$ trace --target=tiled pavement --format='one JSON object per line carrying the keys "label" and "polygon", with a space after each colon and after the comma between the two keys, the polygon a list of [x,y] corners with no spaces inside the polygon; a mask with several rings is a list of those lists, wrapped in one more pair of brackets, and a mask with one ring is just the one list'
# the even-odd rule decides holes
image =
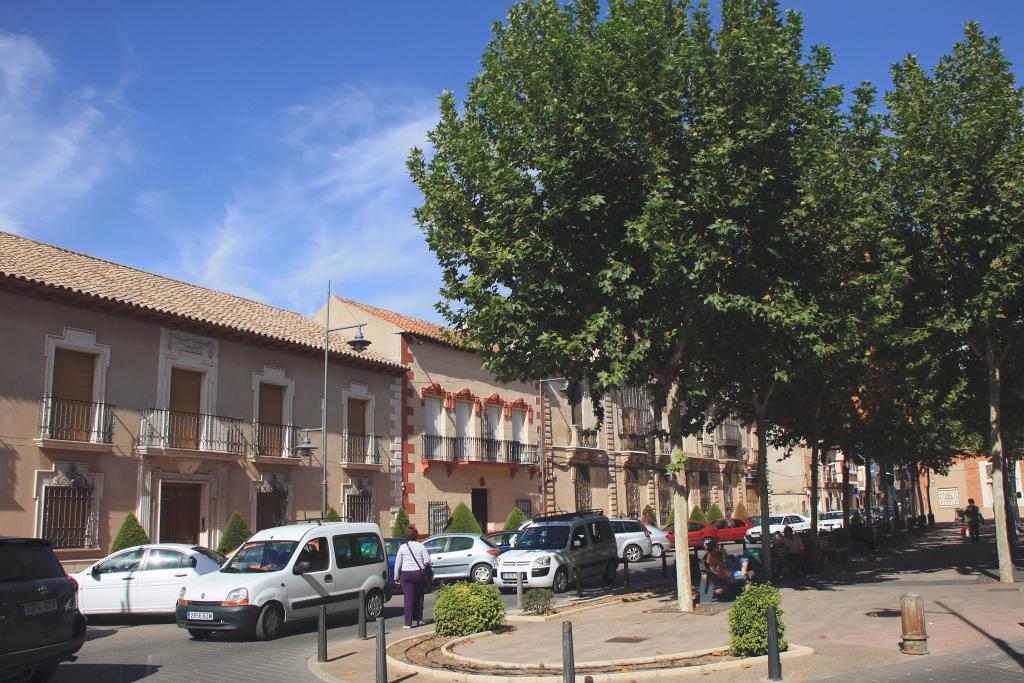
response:
{"label": "tiled pavement", "polygon": [[966,651],[942,655],[930,655],[922,657],[908,657],[908,661],[886,666],[870,667],[854,672],[822,679],[836,683],[883,683],[909,681],[935,683],[956,683],[974,681],[989,683],[1018,683],[1024,679],[1024,639],[1013,643],[1000,641],[993,646],[987,646]]}

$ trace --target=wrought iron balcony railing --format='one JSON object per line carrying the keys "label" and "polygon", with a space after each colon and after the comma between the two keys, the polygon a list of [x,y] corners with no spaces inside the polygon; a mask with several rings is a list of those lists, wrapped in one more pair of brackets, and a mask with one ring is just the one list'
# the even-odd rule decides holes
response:
{"label": "wrought iron balcony railing", "polygon": [[73,400],[46,395],[40,400],[40,414],[39,437],[45,439],[106,444],[112,444],[114,408],[113,404]]}
{"label": "wrought iron balcony railing", "polygon": [[153,447],[201,451],[239,455],[243,455],[245,442],[242,433],[242,419],[206,414],[175,411],[164,409],[148,409],[143,411],[139,440],[140,447]]}
{"label": "wrought iron balcony railing", "polygon": [[423,439],[423,457],[428,460],[436,460],[456,462],[465,461],[516,463],[523,464],[533,464],[539,461],[537,446],[516,441],[464,436],[441,436],[424,434]]}
{"label": "wrought iron balcony railing", "polygon": [[342,441],[342,462],[347,463],[377,465],[381,463],[381,445],[387,443],[387,437],[382,435],[370,434],[344,433]]}
{"label": "wrought iron balcony railing", "polygon": [[297,428],[291,425],[284,425],[254,421],[252,425],[252,456],[257,457],[295,457],[293,449],[298,442],[297,437]]}
{"label": "wrought iron balcony railing", "polygon": [[573,425],[572,441],[570,445],[577,447],[588,448],[598,448],[599,436],[599,431],[595,429],[585,429],[578,425]]}
{"label": "wrought iron balcony railing", "polygon": [[647,435],[632,433],[623,433],[619,435],[621,448],[630,451],[638,451],[647,452]]}

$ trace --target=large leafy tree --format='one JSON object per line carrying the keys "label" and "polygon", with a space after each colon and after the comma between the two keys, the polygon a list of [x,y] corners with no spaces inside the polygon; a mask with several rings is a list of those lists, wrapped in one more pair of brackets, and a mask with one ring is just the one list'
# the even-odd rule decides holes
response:
{"label": "large leafy tree", "polygon": [[986,37],[977,24],[967,24],[964,37],[929,75],[912,56],[893,67],[894,89],[886,96],[893,139],[893,153],[888,172],[897,214],[895,234],[924,265],[915,283],[915,303],[928,309],[930,329],[952,334],[983,363],[987,377],[985,389],[989,415],[988,444],[992,463],[997,553],[1001,582],[1013,582],[1013,565],[1007,536],[1003,489],[1001,382],[1011,354],[1019,353],[1024,303],[1024,99],[997,39]]}

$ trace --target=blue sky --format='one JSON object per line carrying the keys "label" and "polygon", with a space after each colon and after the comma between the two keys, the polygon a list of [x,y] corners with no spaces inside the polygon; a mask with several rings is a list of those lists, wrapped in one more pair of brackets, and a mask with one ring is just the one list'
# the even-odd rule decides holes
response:
{"label": "blue sky", "polygon": [[[410,146],[421,145],[436,119],[436,94],[447,88],[460,95],[476,71],[493,22],[503,18],[511,2],[476,0],[364,2],[65,2],[4,0],[0,9],[0,229],[310,314],[322,303],[327,278],[345,296],[433,320],[440,273],[410,215],[419,197],[403,166]],[[808,42],[829,45],[835,52],[834,81],[850,86],[867,79],[885,88],[890,63],[913,52],[929,67],[958,39],[964,21],[977,18],[988,32],[999,34],[1019,73],[1024,61],[1024,13],[1019,0],[783,0],[782,4],[804,13]]]}

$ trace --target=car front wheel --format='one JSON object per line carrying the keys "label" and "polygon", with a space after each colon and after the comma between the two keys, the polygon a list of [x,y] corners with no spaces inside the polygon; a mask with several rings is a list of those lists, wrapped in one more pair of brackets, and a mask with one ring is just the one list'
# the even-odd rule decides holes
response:
{"label": "car front wheel", "polygon": [[487,584],[491,583],[492,577],[492,567],[483,563],[481,563],[476,565],[472,568],[471,575],[474,581],[480,584]]}
{"label": "car front wheel", "polygon": [[555,573],[552,586],[553,592],[558,593],[562,593],[567,590],[569,581],[568,571],[564,567],[560,567]]}
{"label": "car front wheel", "polygon": [[640,547],[634,544],[632,544],[625,547],[623,555],[628,562],[638,562],[643,557],[643,553]]}
{"label": "car front wheel", "polygon": [[283,610],[275,603],[268,603],[262,609],[257,620],[256,629],[256,637],[260,640],[274,640],[280,636],[283,623]]}
{"label": "car front wheel", "polygon": [[372,622],[377,620],[382,614],[384,605],[384,594],[378,589],[373,589],[366,595],[364,608],[367,622]]}

